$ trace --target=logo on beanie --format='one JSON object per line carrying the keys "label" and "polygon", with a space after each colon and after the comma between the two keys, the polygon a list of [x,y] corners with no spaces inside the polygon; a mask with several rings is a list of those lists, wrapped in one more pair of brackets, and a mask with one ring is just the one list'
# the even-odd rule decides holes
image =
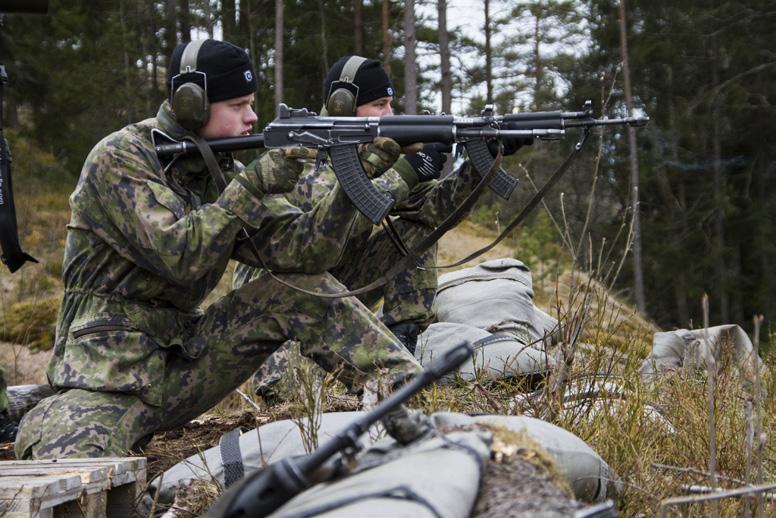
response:
{"label": "logo on beanie", "polygon": [[246,82],[250,83],[252,81],[253,77],[252,73],[250,70],[246,70],[245,72],[244,70],[244,75]]}
{"label": "logo on beanie", "polygon": [[394,93],[392,87],[387,87],[387,93],[389,96],[393,96]]}

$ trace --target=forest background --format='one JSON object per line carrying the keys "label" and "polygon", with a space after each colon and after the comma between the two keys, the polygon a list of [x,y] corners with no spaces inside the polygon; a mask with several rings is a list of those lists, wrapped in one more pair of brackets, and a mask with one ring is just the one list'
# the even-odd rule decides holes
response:
{"label": "forest background", "polygon": [[[636,150],[629,150],[627,130],[605,129],[546,200],[546,210],[539,210],[512,239],[517,257],[563,268],[570,235],[592,251],[580,255],[603,270],[617,267],[619,255],[637,243],[637,257],[625,261],[615,287],[662,328],[702,326],[701,296],[710,294],[710,324],[737,323],[750,330],[753,314],[765,314],[765,331],[776,308],[776,228],[776,197],[770,190],[776,183],[776,53],[772,42],[776,27],[776,6],[767,0],[627,1],[624,26],[620,25],[620,2],[609,0],[555,1],[405,2],[350,0],[299,0],[291,2],[260,0],[51,0],[48,16],[8,14],[0,33],[0,63],[6,64],[10,81],[5,90],[5,126],[14,154],[14,178],[23,246],[30,254],[45,258],[43,266],[25,265],[12,302],[52,288],[60,275],[67,201],[87,152],[100,138],[128,123],[153,115],[166,94],[163,80],[171,48],[194,35],[220,36],[248,49],[260,82],[255,105],[262,126],[273,118],[277,101],[318,111],[323,99],[323,79],[329,66],[342,55],[356,53],[382,60],[397,89],[397,113],[436,112],[477,115],[485,104],[495,104],[498,113],[531,110],[576,110],[589,98],[600,116],[627,115],[625,79],[629,79],[634,112],[652,117],[649,126],[636,132]],[[528,146],[506,161],[506,168],[522,177],[517,199],[507,204],[491,198],[481,203],[474,220],[495,230],[509,221],[533,193],[526,175],[539,184],[552,173],[577,141],[571,131],[564,141]],[[633,156],[638,169],[639,227],[633,227]],[[445,19],[482,19],[479,30],[464,30]],[[40,312],[53,319],[59,299],[52,297]],[[628,54],[629,74],[623,72],[623,34]],[[20,342],[9,327],[4,327],[5,340]]]}

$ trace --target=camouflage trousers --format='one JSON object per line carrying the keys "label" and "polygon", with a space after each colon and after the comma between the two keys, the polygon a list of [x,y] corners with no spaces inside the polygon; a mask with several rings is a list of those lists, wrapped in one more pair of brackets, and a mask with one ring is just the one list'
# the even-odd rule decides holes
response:
{"label": "camouflage trousers", "polygon": [[[435,318],[435,299],[437,288],[437,275],[436,264],[437,246],[435,245],[421,255],[419,264],[401,272],[384,286],[358,297],[366,306],[374,308],[383,299],[381,319],[387,327],[404,322],[414,322],[423,331]],[[331,273],[350,289],[356,289],[373,282],[400,260],[402,256],[383,228],[364,238],[351,239],[341,261]],[[287,371],[290,359],[299,356],[293,354],[294,343],[289,342],[273,353],[256,372],[253,378],[253,388],[256,393],[269,396]],[[393,223],[406,246],[413,247],[432,231],[428,227],[400,218]],[[241,282],[239,272],[235,282]]]}
{"label": "camouflage trousers", "polygon": [[[178,427],[212,407],[243,382],[286,340],[295,340],[302,344],[302,352],[327,370],[338,371],[345,384],[361,383],[368,377],[379,372],[394,386],[420,370],[418,364],[368,308],[355,298],[323,299],[304,294],[283,285],[263,274],[218,300],[192,322],[190,330],[181,330],[181,335],[202,337],[208,346],[198,358],[185,357],[172,349],[166,349],[161,404],[151,405],[138,394],[89,390],[87,381],[85,388],[69,388],[43,400],[23,418],[15,446],[17,458],[43,458],[122,456],[147,441],[154,432]],[[330,275],[288,275],[281,275],[284,280],[309,290],[332,293],[345,288]],[[100,373],[94,373],[94,383],[99,384]]]}

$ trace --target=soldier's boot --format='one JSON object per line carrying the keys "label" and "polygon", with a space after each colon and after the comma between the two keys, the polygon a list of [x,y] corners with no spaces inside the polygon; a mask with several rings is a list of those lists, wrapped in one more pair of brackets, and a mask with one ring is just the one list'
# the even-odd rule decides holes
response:
{"label": "soldier's boot", "polygon": [[408,351],[414,355],[420,330],[419,325],[413,322],[401,322],[399,323],[388,326],[389,330],[397,337]]}

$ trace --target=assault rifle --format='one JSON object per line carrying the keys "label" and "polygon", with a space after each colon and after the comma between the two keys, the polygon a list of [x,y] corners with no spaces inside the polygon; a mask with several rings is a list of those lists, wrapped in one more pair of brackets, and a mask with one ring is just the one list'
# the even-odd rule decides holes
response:
{"label": "assault rifle", "polygon": [[[388,214],[394,203],[392,197],[376,188],[364,172],[359,159],[357,145],[373,141],[377,137],[390,137],[403,146],[420,142],[463,143],[474,168],[482,175],[487,173],[494,161],[487,145],[487,140],[515,138],[554,140],[562,138],[567,128],[613,125],[644,126],[648,121],[648,117],[632,117],[612,119],[597,119],[593,116],[592,101],[586,101],[581,111],[573,112],[550,111],[546,112],[529,112],[496,116],[491,108],[487,108],[479,117],[459,117],[444,115],[407,115],[376,117],[323,117],[304,109],[292,109],[284,104],[279,105],[279,116],[259,134],[211,140],[207,142],[214,152],[229,151],[263,147],[276,148],[291,146],[313,147],[319,149],[319,159],[328,153],[338,180],[346,194],[360,212],[376,224]],[[155,146],[158,157],[167,157],[194,152],[198,149],[193,142],[168,140]],[[488,187],[500,196],[507,200],[517,184],[517,179],[500,169]]]}
{"label": "assault rifle", "polygon": [[371,411],[350,424],[325,444],[306,456],[286,458],[272,464],[253,474],[231,487],[216,503],[205,516],[211,518],[265,517],[298,494],[312,486],[310,477],[324,465],[329,458],[340,452],[352,456],[359,448],[358,438],[375,423],[397,408],[424,387],[436,381],[457,368],[472,356],[473,348],[465,341],[452,349],[391,395]]}

